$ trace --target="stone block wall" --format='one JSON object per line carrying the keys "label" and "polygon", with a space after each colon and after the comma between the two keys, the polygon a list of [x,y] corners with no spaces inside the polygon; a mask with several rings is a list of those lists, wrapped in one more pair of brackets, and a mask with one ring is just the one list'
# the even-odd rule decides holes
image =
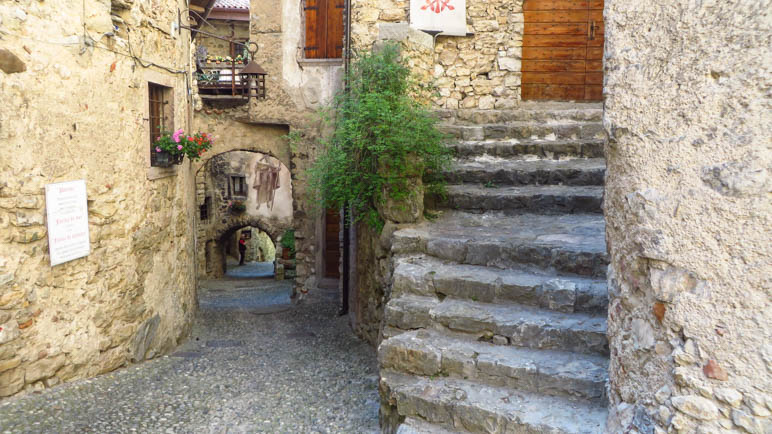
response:
{"label": "stone block wall", "polygon": [[611,266],[609,275],[610,405],[608,432],[667,432],[690,433],[727,432],[772,433],[772,316],[770,312],[770,287],[772,208],[772,161],[769,86],[771,82],[769,1],[691,2],[607,0],[605,14],[605,125],[609,135],[605,209]]}
{"label": "stone block wall", "polygon": [[[186,33],[171,33],[171,23],[177,19],[177,11],[186,9],[185,2],[170,1],[151,5],[144,1],[100,2],[87,0],[82,9],[62,0],[39,3],[5,2],[0,9],[2,40],[0,51],[0,93],[5,101],[0,108],[0,264],[0,397],[42,389],[64,381],[92,376],[159,355],[173,348],[188,332],[196,306],[193,231],[193,175],[189,161],[170,169],[151,168],[148,111],[148,81],[172,88],[169,110],[173,127],[190,129],[186,82],[189,77],[189,39]],[[45,184],[78,179],[86,180],[91,252],[89,256],[51,267],[48,252],[44,190]]]}
{"label": "stone block wall", "polygon": [[[454,109],[507,109],[516,107],[520,100],[522,37],[523,33],[523,0],[467,0],[467,25],[470,35],[464,37],[450,36],[438,36],[426,55],[422,49],[406,50],[405,54],[414,59],[414,70],[424,71],[418,75],[422,80],[434,82],[440,93],[431,100],[437,108]],[[370,49],[377,41],[385,39],[402,39],[407,32],[394,32],[395,24],[407,24],[409,20],[409,1],[382,1],[368,0],[352,2],[352,46],[361,50]]]}

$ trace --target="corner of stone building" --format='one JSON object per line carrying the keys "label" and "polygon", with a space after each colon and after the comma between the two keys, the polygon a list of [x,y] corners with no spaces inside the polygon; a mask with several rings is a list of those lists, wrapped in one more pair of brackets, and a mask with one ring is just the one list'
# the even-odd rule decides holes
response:
{"label": "corner of stone building", "polygon": [[[90,8],[86,15],[62,12],[69,8],[56,2],[30,8],[11,6],[0,9],[6,51],[14,56],[2,55],[0,90],[9,103],[0,108],[0,138],[12,154],[0,163],[0,279],[0,397],[39,390],[66,381],[105,373],[132,362],[153,358],[171,349],[189,330],[195,309],[194,242],[192,222],[186,217],[193,212],[193,179],[189,163],[164,171],[151,167],[148,122],[148,82],[167,86],[170,126],[190,129],[188,103],[185,92],[189,47],[185,40],[147,22],[174,22],[183,3],[173,2],[147,12],[137,4],[124,4],[114,11],[108,1]],[[51,267],[48,255],[45,184],[79,179],[86,180],[90,255]],[[132,43],[154,42],[144,49],[142,67],[131,59],[127,46],[127,25],[132,27]],[[148,64],[147,57],[157,59],[162,53],[167,70]]]}
{"label": "corner of stone building", "polygon": [[[604,124],[608,132],[606,189],[604,203],[610,264],[608,272],[610,365],[608,432],[737,432],[764,433],[772,430],[770,337],[772,333],[768,284],[770,205],[772,157],[764,145],[770,141],[768,124],[769,101],[755,83],[768,81],[772,74],[769,63],[761,60],[769,30],[759,4],[681,7],[667,2],[640,3],[611,0],[606,1],[605,96]],[[731,40],[719,36],[726,27],[736,29]]]}

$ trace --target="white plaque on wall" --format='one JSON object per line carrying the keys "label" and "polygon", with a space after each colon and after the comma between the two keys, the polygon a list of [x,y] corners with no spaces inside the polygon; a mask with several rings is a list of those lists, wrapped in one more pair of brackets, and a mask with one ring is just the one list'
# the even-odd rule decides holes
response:
{"label": "white plaque on wall", "polygon": [[70,181],[45,185],[46,207],[49,248],[51,267],[75,259],[86,256],[90,254],[90,247],[86,185],[85,180]]}
{"label": "white plaque on wall", "polygon": [[410,0],[410,26],[418,30],[433,31],[440,31],[443,35],[460,36],[464,36],[467,34],[466,21],[466,0]]}

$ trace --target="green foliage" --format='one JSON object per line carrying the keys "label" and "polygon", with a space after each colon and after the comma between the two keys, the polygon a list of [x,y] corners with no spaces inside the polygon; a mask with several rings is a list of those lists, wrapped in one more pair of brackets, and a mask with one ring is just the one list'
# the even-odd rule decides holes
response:
{"label": "green foliage", "polygon": [[281,246],[290,250],[290,254],[293,255],[295,254],[295,229],[290,229],[285,231],[281,238],[280,242]]}
{"label": "green foliage", "polygon": [[441,176],[450,163],[450,150],[442,143],[448,138],[437,129],[437,120],[427,107],[412,97],[422,91],[406,66],[400,62],[399,47],[391,43],[378,51],[361,55],[353,62],[347,77],[348,89],[336,96],[334,106],[329,114],[334,129],[331,135],[322,142],[322,153],[308,172],[309,183],[316,202],[321,209],[336,208],[349,204],[357,221],[363,220],[376,229],[383,224],[375,205],[385,202],[387,194],[397,201],[407,198],[415,188],[414,179],[421,176],[428,192],[441,193],[445,190]]}

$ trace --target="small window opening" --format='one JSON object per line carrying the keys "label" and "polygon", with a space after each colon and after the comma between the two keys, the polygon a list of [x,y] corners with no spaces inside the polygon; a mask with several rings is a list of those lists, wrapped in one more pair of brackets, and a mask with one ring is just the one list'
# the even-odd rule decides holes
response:
{"label": "small window opening", "polygon": [[246,180],[245,176],[237,175],[232,175],[230,178],[231,182],[230,183],[230,190],[232,196],[243,196],[243,197],[247,196],[246,184]]}

